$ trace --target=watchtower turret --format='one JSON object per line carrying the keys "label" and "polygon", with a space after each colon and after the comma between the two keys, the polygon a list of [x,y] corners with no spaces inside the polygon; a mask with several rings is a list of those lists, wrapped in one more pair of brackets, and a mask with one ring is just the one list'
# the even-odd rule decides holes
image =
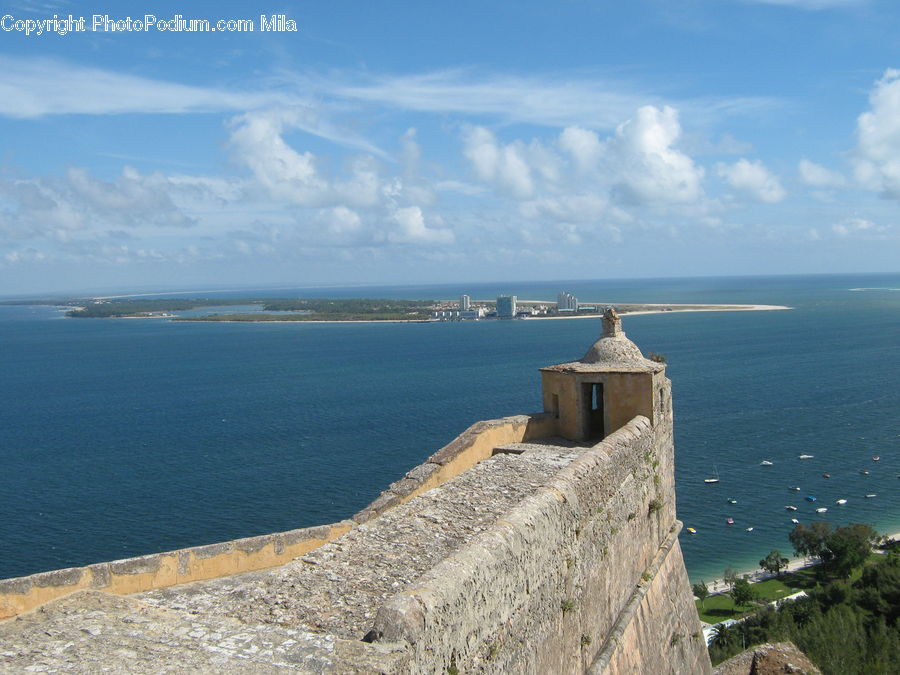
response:
{"label": "watchtower turret", "polygon": [[654,425],[661,415],[669,411],[670,384],[663,364],[646,359],[636,345],[625,336],[619,316],[614,308],[608,308],[602,316],[602,335],[580,360],[541,368],[544,410],[557,416],[559,434],[569,439],[579,441],[600,440],[624,425],[637,415],[645,415]]}

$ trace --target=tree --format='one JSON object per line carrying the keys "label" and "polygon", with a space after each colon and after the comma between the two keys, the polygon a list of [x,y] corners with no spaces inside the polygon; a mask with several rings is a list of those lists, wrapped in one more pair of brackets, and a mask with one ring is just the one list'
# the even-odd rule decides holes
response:
{"label": "tree", "polygon": [[705,601],[709,596],[709,590],[705,582],[701,580],[699,583],[693,585],[692,588],[693,594],[697,597],[701,604],[701,608],[705,608]]}
{"label": "tree", "polygon": [[778,550],[772,550],[764,559],[760,560],[759,564],[764,570],[777,576],[780,575],[782,569],[786,568],[789,563],[789,559],[782,556]]}
{"label": "tree", "polygon": [[735,584],[739,577],[738,576],[734,569],[730,567],[726,567],[723,573],[723,581],[730,589],[734,588]]}
{"label": "tree", "polygon": [[823,565],[827,571],[838,577],[846,578],[850,576],[852,570],[860,566],[865,562],[872,550],[873,545],[880,535],[869,525],[857,523],[853,523],[838,528],[827,537],[822,555]]}
{"label": "tree", "polygon": [[824,521],[815,521],[808,527],[801,524],[796,525],[789,535],[789,539],[797,555],[803,555],[821,558],[826,548],[826,541],[832,533],[831,525]]}
{"label": "tree", "polygon": [[740,578],[735,581],[731,591],[731,595],[736,607],[742,605],[746,606],[752,602],[756,597],[756,593],[746,578]]}

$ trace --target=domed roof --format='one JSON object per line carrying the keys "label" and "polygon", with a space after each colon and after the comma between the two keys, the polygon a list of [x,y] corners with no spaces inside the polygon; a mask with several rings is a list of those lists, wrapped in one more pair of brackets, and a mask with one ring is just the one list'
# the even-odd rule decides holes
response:
{"label": "domed roof", "polygon": [[659,364],[644,358],[638,347],[626,337],[621,327],[621,319],[612,307],[603,314],[603,334],[591,347],[579,363],[603,366],[604,368],[614,367],[649,369],[656,370],[661,369]]}

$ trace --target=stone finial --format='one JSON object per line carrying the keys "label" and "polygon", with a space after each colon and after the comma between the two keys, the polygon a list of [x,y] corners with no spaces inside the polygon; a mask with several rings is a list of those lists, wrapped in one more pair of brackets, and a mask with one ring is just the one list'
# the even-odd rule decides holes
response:
{"label": "stone finial", "polygon": [[622,329],[621,320],[614,307],[610,307],[605,310],[602,319],[603,332],[601,337],[608,338],[624,337],[625,333]]}

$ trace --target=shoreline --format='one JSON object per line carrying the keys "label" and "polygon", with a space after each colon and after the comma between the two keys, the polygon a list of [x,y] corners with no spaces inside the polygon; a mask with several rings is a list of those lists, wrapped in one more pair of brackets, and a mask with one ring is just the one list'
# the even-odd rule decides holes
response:
{"label": "shoreline", "polygon": [[[751,570],[736,570],[736,574],[740,577],[746,576],[751,583],[762,581],[773,578],[777,576],[758,567]],[[814,557],[807,557],[805,558],[791,558],[789,563],[784,572],[791,572],[810,567],[820,563],[819,559]],[[716,578],[709,582],[704,582],[712,595],[727,593],[728,587],[722,578]],[[885,538],[900,540],[900,532],[884,533]]]}
{"label": "shoreline", "polygon": [[[688,312],[768,311],[792,310],[792,307],[777,305],[728,305],[636,303],[627,303],[635,307],[645,306],[657,308],[644,310],[624,311],[620,314],[621,317],[656,314],[666,314]],[[186,323],[315,323],[368,323],[372,324],[387,323],[448,323],[448,321],[432,319],[386,319],[382,320],[374,319],[340,320],[342,319],[290,320],[232,320],[198,319],[185,320],[176,318],[175,322]],[[520,319],[497,319],[463,320],[461,322],[470,322],[502,320],[522,320],[526,321],[543,320],[564,320],[599,319],[603,315],[598,313],[567,316],[537,316]],[[174,318],[172,317],[126,317],[107,317],[110,318]]]}

